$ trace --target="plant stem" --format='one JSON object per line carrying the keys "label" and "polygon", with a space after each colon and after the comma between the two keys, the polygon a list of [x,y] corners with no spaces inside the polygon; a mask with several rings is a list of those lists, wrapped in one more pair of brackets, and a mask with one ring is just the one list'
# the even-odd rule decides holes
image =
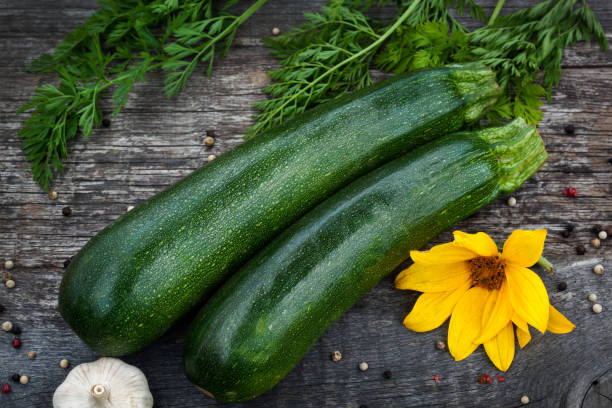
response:
{"label": "plant stem", "polygon": [[387,39],[409,16],[420,2],[422,0],[415,0],[401,16],[386,31],[367,47],[348,58],[340,62],[312,81],[298,92],[294,94],[280,106],[261,123],[260,130],[280,111],[291,102],[295,100],[300,95],[343,66],[356,59],[357,59],[375,49]]}
{"label": "plant stem", "polygon": [[487,26],[489,26],[493,25],[501,10],[502,9],[505,2],[505,0],[498,0],[497,4],[487,24]]}
{"label": "plant stem", "polygon": [[[549,274],[554,275],[554,267],[552,263],[546,258],[543,256],[541,256],[536,263],[536,264],[540,266],[548,272]],[[500,253],[503,251],[503,245],[498,242],[496,242],[496,244]]]}

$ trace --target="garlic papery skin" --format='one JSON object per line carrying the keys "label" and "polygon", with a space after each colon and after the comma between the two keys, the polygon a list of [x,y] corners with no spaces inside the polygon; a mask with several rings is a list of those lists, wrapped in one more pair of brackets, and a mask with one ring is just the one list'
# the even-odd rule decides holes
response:
{"label": "garlic papery skin", "polygon": [[67,376],[65,380],[56,390],[53,397],[53,408],[149,408],[153,407],[153,398],[149,389],[147,379],[141,370],[118,359],[105,357],[91,363],[86,363],[76,366]]}

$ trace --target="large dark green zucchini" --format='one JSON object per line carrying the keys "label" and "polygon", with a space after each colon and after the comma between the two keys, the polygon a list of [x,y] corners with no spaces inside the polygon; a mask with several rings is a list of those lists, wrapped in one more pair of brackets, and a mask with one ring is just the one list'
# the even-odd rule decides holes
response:
{"label": "large dark green zucchini", "polygon": [[494,102],[498,91],[491,71],[480,64],[446,67],[396,78],[315,109],[230,151],[123,216],[94,237],[71,262],[60,287],[59,309],[65,320],[89,347],[101,354],[116,356],[136,351],[164,333],[178,318],[198,304],[229,275],[278,233],[319,202],[355,178],[448,131],[455,131],[480,117],[484,109]]}
{"label": "large dark green zucchini", "polygon": [[545,162],[546,156],[542,141],[534,127],[526,125],[521,119],[504,127],[455,135],[440,139],[385,165],[350,184],[326,200],[281,234],[237,272],[205,305],[194,321],[186,339],[184,362],[187,377],[208,394],[223,402],[237,402],[251,399],[271,388],[293,368],[332,322],[340,316],[382,278],[399,265],[413,249],[417,249],[457,221],[466,217],[494,199],[501,191],[508,192],[519,186]]}

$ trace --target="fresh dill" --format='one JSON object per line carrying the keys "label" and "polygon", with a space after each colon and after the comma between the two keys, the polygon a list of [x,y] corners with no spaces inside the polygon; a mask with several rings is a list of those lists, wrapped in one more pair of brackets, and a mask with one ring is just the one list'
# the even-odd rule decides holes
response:
{"label": "fresh dill", "polygon": [[[261,111],[255,117],[256,122],[246,135],[251,137],[270,127],[283,122],[313,106],[369,84],[373,68],[397,74],[423,68],[436,67],[455,62],[480,61],[493,69],[503,93],[495,106],[486,114],[490,124],[520,116],[531,124],[538,124],[542,116],[541,108],[543,95],[550,99],[552,88],[558,84],[561,74],[561,60],[564,48],[578,41],[597,41],[603,50],[607,50],[607,41],[602,27],[585,0],[548,0],[506,16],[500,16],[505,0],[499,0],[491,16],[486,16],[482,8],[472,0],[399,1],[397,16],[391,21],[386,23],[367,18],[361,9],[351,1],[331,0],[321,13],[306,14],[307,22],[283,36],[265,41],[271,53],[280,59],[281,68],[268,73],[275,82],[264,89],[271,97],[254,105]],[[467,11],[472,18],[488,24],[471,32],[457,21],[449,9],[455,9],[459,15]]]}
{"label": "fresh dill", "polygon": [[226,10],[238,0],[225,0],[221,9],[214,9],[212,0],[155,0],[148,2],[137,0],[99,0],[99,9],[65,38],[51,54],[44,55],[32,62],[29,68],[30,72],[56,72],[59,77],[59,85],[45,84],[36,89],[32,98],[18,110],[32,113],[18,133],[26,158],[31,164],[32,177],[45,191],[49,189],[55,171],[63,171],[62,161],[68,156],[67,142],[81,133],[86,138],[102,123],[102,113],[99,106],[100,99],[111,90],[114,109],[112,115],[116,116],[125,104],[134,84],[144,81],[147,72],[158,69],[166,71],[165,93],[169,98],[180,92],[199,64],[205,65],[204,72],[210,76],[214,61],[224,56],[232,44],[237,28],[268,0],[257,0],[237,17]]}

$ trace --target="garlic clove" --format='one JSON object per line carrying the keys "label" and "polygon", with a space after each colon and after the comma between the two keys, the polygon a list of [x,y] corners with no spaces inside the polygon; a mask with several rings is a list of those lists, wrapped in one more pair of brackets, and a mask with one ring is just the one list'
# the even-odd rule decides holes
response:
{"label": "garlic clove", "polygon": [[153,398],[149,389],[147,379],[141,370],[118,359],[105,357],[91,363],[82,364],[76,367],[69,373],[64,382],[56,390],[53,397],[53,408],[151,408],[153,404]]}

